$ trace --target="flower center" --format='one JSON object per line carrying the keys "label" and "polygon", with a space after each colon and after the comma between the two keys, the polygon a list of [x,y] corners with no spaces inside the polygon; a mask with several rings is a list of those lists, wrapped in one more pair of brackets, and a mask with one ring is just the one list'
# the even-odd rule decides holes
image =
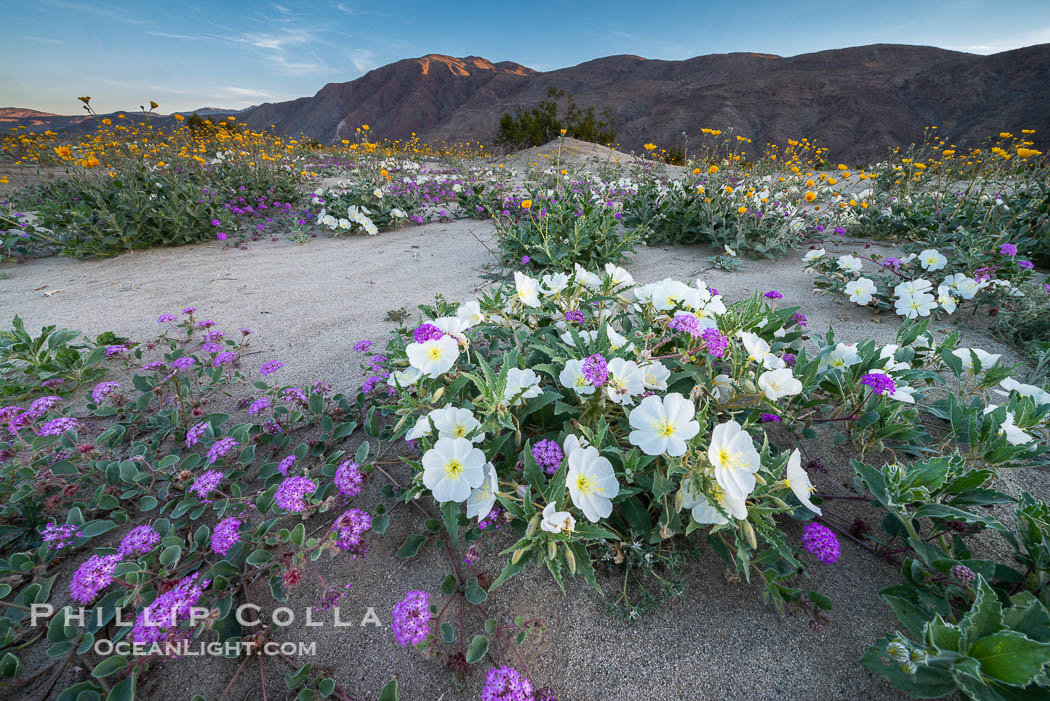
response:
{"label": "flower center", "polygon": [[595,488],[594,482],[586,475],[579,475],[576,479],[576,484],[579,491],[582,495],[587,495],[593,492]]}
{"label": "flower center", "polygon": [[454,480],[459,478],[463,471],[463,466],[458,460],[452,459],[445,464],[445,472],[447,477]]}
{"label": "flower center", "polygon": [[436,361],[440,359],[442,355],[442,352],[439,346],[433,346],[428,352],[428,357],[430,361]]}

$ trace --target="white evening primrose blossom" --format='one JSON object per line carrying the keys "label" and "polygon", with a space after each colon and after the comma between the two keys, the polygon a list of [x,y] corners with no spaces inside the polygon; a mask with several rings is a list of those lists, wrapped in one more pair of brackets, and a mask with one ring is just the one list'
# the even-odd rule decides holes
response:
{"label": "white evening primrose blossom", "polygon": [[895,310],[898,315],[911,319],[929,316],[933,310],[937,307],[937,302],[933,295],[926,292],[919,292],[913,295],[904,295],[897,298],[895,302]]}
{"label": "white evening primrose blossom", "polygon": [[932,288],[932,283],[922,278],[904,282],[897,285],[894,289],[894,296],[899,297],[913,296],[920,293],[928,293]]}
{"label": "white evening primrose blossom", "polygon": [[565,366],[559,375],[559,380],[564,387],[572,389],[579,395],[589,395],[595,393],[595,388],[584,375],[582,371],[582,361],[577,359],[571,359],[566,362]]}
{"label": "white evening primrose blossom", "polygon": [[617,266],[610,262],[605,264],[604,270],[607,277],[611,279],[614,287],[619,287],[625,285],[634,285],[634,279],[629,272],[622,268]]}
{"label": "white evening primrose blossom", "polygon": [[805,262],[811,262],[819,259],[825,255],[827,251],[823,248],[808,251],[804,256],[802,260]]}
{"label": "white evening primrose blossom", "polygon": [[517,368],[510,368],[507,373],[507,383],[504,393],[503,400],[509,402],[513,401],[512,406],[522,406],[526,400],[540,395],[539,376],[531,369],[522,370]]}
{"label": "white evening primrose blossom", "polygon": [[456,317],[464,323],[465,329],[468,329],[485,321],[485,315],[481,312],[480,303],[476,300],[472,300],[462,304],[457,308]]}
{"label": "white evening primrose blossom", "polygon": [[484,440],[486,434],[482,432],[471,435],[481,424],[469,409],[447,406],[442,408],[433,410],[426,415],[419,418],[413,428],[406,436],[406,440],[414,440],[431,434],[431,425],[438,430],[438,438],[469,438],[470,442],[478,443]]}
{"label": "white evening primrose blossom", "polygon": [[486,463],[484,454],[469,441],[463,438],[440,438],[432,449],[428,450],[422,457],[423,473],[423,483],[432,492],[435,499],[442,503],[447,501],[462,502],[468,498],[472,489],[480,487],[484,479],[484,468]]}
{"label": "white evening primrose blossom", "polygon": [[818,515],[822,514],[821,509],[812,503],[810,496],[815,490],[806,471],[801,467],[801,454],[796,448],[792,453],[787,464],[785,483],[804,506]]}
{"label": "white evening primrose blossom", "polygon": [[965,300],[973,300],[978,292],[988,286],[988,281],[984,280],[978,281],[972,278],[965,277],[964,279],[958,280],[954,283],[954,288],[961,298]]}
{"label": "white evening primrose blossom", "polygon": [[459,345],[454,337],[448,336],[443,336],[439,339],[432,339],[422,343],[412,343],[405,348],[411,366],[430,378],[436,378],[451,369],[459,355]]}
{"label": "white evening primrose blossom", "polygon": [[[689,509],[694,520],[699,524],[708,525],[719,525],[728,523],[728,519],[711,502],[705,495],[701,494],[694,495],[687,490],[683,502],[683,507]],[[714,499],[722,508],[726,512],[738,520],[743,520],[747,518],[746,497],[740,498],[730,496],[717,484],[714,488]]]}
{"label": "white evening primrose blossom", "polygon": [[407,368],[393,371],[387,381],[388,385],[392,387],[408,387],[415,384],[422,376],[422,372],[418,369],[411,366]]}
{"label": "white evening primrose blossom", "polygon": [[699,424],[695,419],[696,410],[692,402],[679,393],[670,393],[661,399],[653,395],[644,398],[638,406],[630,412],[629,425],[634,429],[629,435],[629,443],[638,446],[646,455],[659,455],[665,453],[673,458],[686,454],[686,442],[698,435],[700,428]]}
{"label": "white evening primrose blossom", "polygon": [[725,374],[719,374],[712,378],[711,385],[715,392],[719,403],[725,403],[730,397],[732,390],[732,381],[729,375]]}
{"label": "white evening primrose blossom", "polygon": [[783,368],[762,373],[758,379],[758,387],[770,401],[776,401],[782,397],[798,395],[803,389],[802,383],[794,377],[791,369]]}
{"label": "white evening primrose blossom", "polygon": [[838,343],[834,349],[828,354],[820,359],[819,368],[821,371],[829,367],[841,370],[844,370],[860,362],[860,356],[857,350],[857,344],[850,344]]}
{"label": "white evening primrose blossom", "polygon": [[999,354],[991,354],[979,348],[957,348],[951,352],[961,360],[963,369],[972,374],[975,368],[974,361],[974,355],[980,365],[982,371],[986,371],[998,363],[1001,357]]}
{"label": "white evening primrose blossom", "polygon": [[542,284],[540,290],[546,295],[554,295],[559,293],[568,287],[570,279],[568,274],[557,272],[559,273],[547,274],[541,278]]}
{"label": "white evening primrose blossom", "polygon": [[995,390],[999,395],[1008,396],[1010,392],[1016,391],[1020,396],[1032,398],[1037,407],[1050,404],[1050,393],[1035,385],[1022,383],[1012,378],[1005,378],[1000,382],[1000,386],[1006,391]]}
{"label": "white evening primrose blossom", "polygon": [[837,262],[839,269],[846,273],[857,273],[863,268],[863,264],[862,260],[851,255],[840,256]]}
{"label": "white evening primrose blossom", "polygon": [[894,392],[889,395],[891,399],[905,403],[914,404],[916,400],[915,400],[914,396],[916,389],[912,387],[905,386],[899,383],[895,383],[895,387]]}
{"label": "white evening primrose blossom", "polygon": [[490,462],[485,465],[483,482],[479,487],[472,489],[466,503],[466,514],[468,518],[477,518],[479,523],[487,517],[495,504],[498,487],[498,479],[494,465]]}
{"label": "white evening primrose blossom", "polygon": [[643,374],[643,385],[646,390],[667,390],[667,382],[671,373],[669,369],[659,361],[652,361],[641,366],[640,368]]}
{"label": "white evening primrose blossom", "polygon": [[567,454],[568,469],[566,481],[573,504],[582,511],[588,520],[595,522],[610,515],[612,510],[612,500],[620,491],[611,463],[599,453],[593,446],[574,450]]}
{"label": "white evening primrose blossom", "polygon": [[784,361],[773,353],[768,343],[756,334],[750,332],[746,332],[741,330],[736,333],[744,345],[750,361],[762,364],[767,369],[778,369],[784,366]]}
{"label": "white evening primrose blossom", "polygon": [[[1033,441],[1033,437],[1020,428],[1015,425],[1015,416],[1013,412],[1007,411],[1006,416],[999,429],[998,434],[1001,437],[1005,437],[1008,443],[1015,446],[1024,445]],[[998,409],[998,405],[990,404],[985,408],[983,413],[986,415]]]}
{"label": "white evening primrose blossom", "polygon": [[463,319],[457,316],[451,316],[449,317],[441,317],[431,320],[429,323],[443,332],[455,338],[457,342],[465,347],[468,343],[465,333],[469,328],[468,323]]}
{"label": "white evening primrose blossom", "polygon": [[515,271],[514,277],[515,281],[517,299],[526,306],[535,308],[540,306],[539,295],[538,297],[539,287],[537,281],[519,271]]}
{"label": "white evening primrose blossom", "polygon": [[953,288],[947,285],[943,284],[938,287],[938,289],[936,301],[944,311],[950,315],[957,309],[958,301],[952,296]]}
{"label": "white evening primrose blossom", "polygon": [[933,272],[944,268],[947,263],[947,258],[935,249],[926,249],[919,254],[919,259],[921,267],[926,270]]}
{"label": "white evening primrose blossom", "polygon": [[873,281],[865,277],[848,282],[845,287],[845,292],[848,296],[850,301],[863,306],[869,304],[872,300],[877,288]]}
{"label": "white evening primrose blossom", "polygon": [[729,497],[736,499],[745,499],[753,490],[756,483],[755,473],[760,469],[760,456],[754,446],[751,436],[735,421],[729,421],[714,427],[707,456],[714,469],[715,479]]}
{"label": "white evening primrose blossom", "polygon": [[603,388],[608,399],[616,404],[630,405],[634,403],[633,397],[645,392],[644,383],[644,375],[638,366],[636,362],[625,360],[621,358],[614,358],[608,362],[608,378]]}
{"label": "white evening primrose blossom", "polygon": [[601,287],[602,281],[600,277],[593,273],[588,271],[577,263],[575,265],[575,279],[577,283],[592,289],[597,289]]}
{"label": "white evening primrose blossom", "polygon": [[573,516],[568,511],[557,511],[557,505],[552,502],[545,507],[542,513],[542,520],[540,526],[541,530],[552,533],[574,533],[576,522]]}

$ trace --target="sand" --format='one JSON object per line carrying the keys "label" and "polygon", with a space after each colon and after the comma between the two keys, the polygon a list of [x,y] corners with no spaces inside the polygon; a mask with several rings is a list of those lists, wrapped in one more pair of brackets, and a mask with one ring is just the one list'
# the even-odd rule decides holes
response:
{"label": "sand", "polygon": [[[361,338],[382,341],[392,327],[386,312],[430,301],[440,292],[453,301],[474,297],[494,259],[491,224],[461,219],[451,224],[428,224],[369,237],[252,244],[248,251],[224,248],[217,243],[131,253],[111,259],[76,261],[56,257],[0,266],[0,318],[20,314],[31,330],[50,324],[80,329],[92,336],[108,329],[144,341],[157,332],[156,316],[193,304],[228,331],[243,326],[254,329],[250,368],[272,358],[285,361],[284,382],[328,381],[336,391],[351,392],[361,380],[352,344]],[[829,626],[811,632],[803,615],[780,616],[760,600],[760,586],[728,582],[723,564],[709,551],[686,569],[686,593],[663,610],[633,625],[606,613],[607,602],[581,582],[569,585],[563,597],[544,571],[528,570],[490,597],[487,609],[506,623],[516,615],[545,619],[548,628],[521,648],[536,684],[552,686],[562,701],[665,698],[730,699],[886,699],[901,695],[855,662],[875,638],[896,628],[895,618],[876,593],[900,580],[895,568],[844,541],[842,561],[834,567],[812,562],[807,587],[827,593],[836,602]],[[389,678],[400,677],[403,699],[477,699],[488,664],[481,665],[461,689],[440,662],[397,647],[388,626],[391,607],[410,589],[426,589],[434,595],[449,568],[441,551],[430,545],[417,560],[402,562],[393,553],[404,533],[423,531],[420,517],[403,506],[394,513],[388,535],[374,538],[366,560],[324,559],[317,566],[330,585],[354,585],[342,605],[342,619],[359,620],[373,606],[385,627],[331,627],[304,628],[299,622],[281,634],[285,641],[318,641],[318,657],[299,660],[327,667],[352,698],[374,699]],[[757,290],[778,289],[789,304],[801,304],[815,333],[833,328],[839,341],[891,341],[897,327],[895,318],[877,324],[869,311],[812,293],[811,280],[802,273],[801,251],[770,262],[745,261],[742,272],[704,271],[702,277],[733,300]],[[141,699],[187,698],[193,692],[218,700],[238,663],[210,657],[167,661],[142,679]],[[688,279],[707,266],[712,249],[697,246],[642,248],[628,268],[640,283],[667,277]],[[821,490],[842,493],[850,480],[849,452],[825,440],[810,447],[829,469],[814,479]],[[253,659],[242,671],[228,698],[262,698],[259,667]],[[279,660],[265,662],[268,698],[285,698],[283,675],[293,670]],[[1017,352],[972,329],[966,342],[1019,361]],[[294,591],[289,606],[297,612],[315,604],[319,589],[311,582]],[[376,478],[356,502],[365,509],[376,504],[382,479]],[[1023,479],[1042,496],[1050,493],[1043,475]],[[501,566],[500,559],[487,552],[480,565],[495,576]],[[835,508],[845,516],[868,513],[864,504]],[[498,548],[513,542],[508,528],[493,539]],[[600,577],[605,591],[617,591],[618,577]],[[267,601],[264,583],[252,589],[256,601]],[[860,247],[848,242],[835,251],[845,253]],[[475,618],[471,633],[480,631],[482,620]]]}

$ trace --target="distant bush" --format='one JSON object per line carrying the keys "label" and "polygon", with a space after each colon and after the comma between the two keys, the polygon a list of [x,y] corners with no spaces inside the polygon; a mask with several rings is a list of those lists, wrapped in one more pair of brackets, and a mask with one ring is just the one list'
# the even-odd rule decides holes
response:
{"label": "distant bush", "polygon": [[[615,138],[615,118],[607,107],[600,115],[596,115],[593,106],[581,111],[575,103],[572,95],[552,86],[543,102],[529,111],[520,106],[515,116],[507,112],[501,117],[496,141],[501,145],[516,148],[524,148],[541,145],[549,142],[565,131],[564,135],[580,140],[605,144],[611,143]],[[564,112],[559,108],[563,99],[566,103]]]}

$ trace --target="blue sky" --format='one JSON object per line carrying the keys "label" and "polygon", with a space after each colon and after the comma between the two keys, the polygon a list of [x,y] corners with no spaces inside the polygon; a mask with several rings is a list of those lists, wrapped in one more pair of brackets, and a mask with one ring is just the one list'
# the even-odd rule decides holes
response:
{"label": "blue sky", "polygon": [[435,53],[516,61],[537,70],[550,70],[613,54],[635,54],[649,58],[682,59],[702,54],[744,51],[789,55],[873,43],[924,44],[977,53],[990,53],[1050,41],[1050,0],[887,0],[866,4],[804,0],[634,2],[570,0],[554,3],[511,3],[471,0],[454,2],[379,2],[375,0],[307,1],[244,1],[116,0],[107,3],[84,0],[0,0],[0,13],[6,20],[0,51],[0,106],[28,107],[65,114],[78,112],[77,96],[89,94],[99,112],[135,108],[152,98],[167,112],[210,106],[237,108],[313,94],[326,83],[351,80],[376,67],[403,58]]}

